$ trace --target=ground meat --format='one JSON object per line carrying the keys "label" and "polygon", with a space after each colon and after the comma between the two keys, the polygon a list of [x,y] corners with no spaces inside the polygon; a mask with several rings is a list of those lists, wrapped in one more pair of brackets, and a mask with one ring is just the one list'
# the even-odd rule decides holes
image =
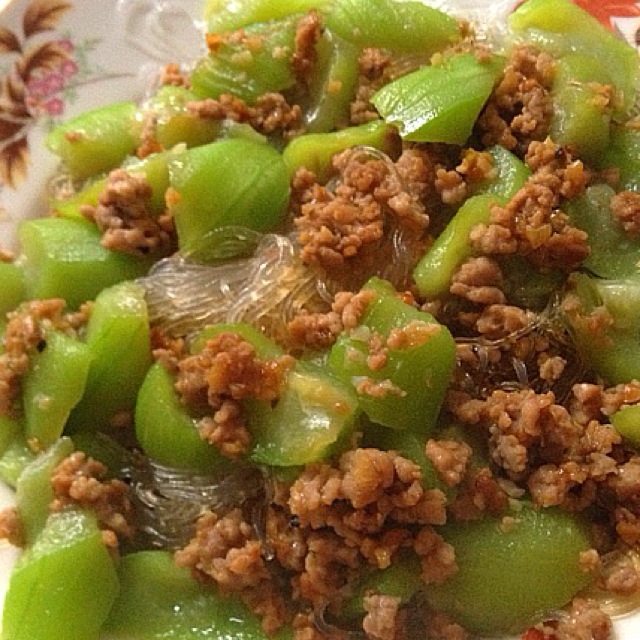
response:
{"label": "ground meat", "polygon": [[433,465],[441,480],[450,486],[455,486],[461,482],[466,472],[467,466],[472,454],[472,450],[470,446],[463,442],[452,440],[437,440],[429,439],[426,445],[425,453]]}
{"label": "ground meat", "polygon": [[204,513],[197,521],[195,536],[187,546],[175,554],[178,566],[188,567],[213,579],[220,587],[233,591],[242,591],[247,588],[255,587],[269,580],[270,576],[262,554],[260,542],[256,538],[254,528],[246,522],[240,509],[235,509],[222,518],[211,512]]}
{"label": "ground meat", "polygon": [[429,611],[425,614],[425,624],[423,628],[428,640],[469,640],[470,634],[461,626],[453,621],[447,616],[441,613]]}
{"label": "ground meat", "polygon": [[312,349],[326,349],[333,345],[339,334],[346,329],[353,329],[358,325],[368,306],[374,297],[374,292],[364,290],[356,294],[349,292],[340,292],[335,296],[330,311],[326,313],[310,313],[304,309],[288,323],[288,329],[291,339],[294,344]]}
{"label": "ground meat", "polygon": [[570,225],[567,216],[558,209],[561,198],[574,198],[585,190],[586,176],[581,161],[574,161],[567,152],[548,139],[543,142],[532,142],[528,149],[526,160],[534,172],[527,182],[504,207],[495,204],[491,209],[491,221],[489,225],[477,225],[470,233],[470,242],[476,251],[482,254],[509,254],[518,253],[524,256],[535,265],[543,267],[555,267],[566,270],[575,269],[589,254],[586,233]]}
{"label": "ground meat", "polygon": [[144,175],[117,168],[109,174],[105,187],[99,198],[99,204],[95,207],[83,204],[81,211],[87,218],[95,222],[103,234],[102,245],[110,250],[141,255],[156,251],[168,251],[175,245],[175,229],[172,217],[167,213],[156,217],[151,210],[152,190]]}
{"label": "ground meat", "polygon": [[163,70],[159,80],[161,86],[175,86],[188,88],[190,85],[190,81],[188,75],[182,72],[179,65],[175,63],[171,63],[166,65]]}
{"label": "ground meat", "polygon": [[28,371],[30,356],[35,350],[42,351],[46,348],[46,331],[59,330],[75,336],[77,329],[87,322],[90,306],[83,306],[78,313],[63,314],[65,303],[60,299],[32,301],[22,305],[7,315],[7,324],[2,338],[5,351],[0,354],[0,415],[15,416],[18,410],[14,405],[20,391],[21,378]]}
{"label": "ground meat", "polygon": [[201,410],[214,409],[214,413],[203,418],[198,424],[201,435],[228,457],[236,457],[246,452],[250,442],[250,435],[246,427],[239,402],[250,397],[267,402],[275,401],[279,395],[284,376],[294,362],[292,356],[284,356],[270,360],[263,360],[257,357],[254,346],[234,333],[222,333],[207,341],[200,353],[184,358],[177,363],[176,389],[185,403]]}
{"label": "ground meat", "polygon": [[19,513],[16,507],[6,507],[0,511],[0,540],[5,540],[17,547],[24,547],[26,543],[23,524]]}
{"label": "ground meat", "polygon": [[101,528],[112,531],[119,536],[128,539],[133,537],[135,530],[133,523],[134,515],[133,504],[128,485],[117,479],[106,479],[107,469],[103,464],[87,456],[82,452],[74,452],[60,463],[54,470],[51,477],[51,484],[54,494],[54,500],[51,506],[52,510],[58,511],[71,504],[94,511]]}
{"label": "ground meat", "polygon": [[482,256],[475,258],[471,258],[464,262],[459,269],[453,276],[450,288],[450,293],[464,298],[476,304],[489,305],[501,305],[505,303],[506,298],[502,290],[503,282],[502,274],[499,266],[496,262],[489,258]]}
{"label": "ground meat", "polygon": [[200,101],[192,101],[187,104],[188,111],[200,118],[216,120],[230,120],[242,123],[247,123],[261,133],[266,134],[281,133],[287,137],[291,137],[302,132],[302,111],[298,105],[290,105],[280,93],[265,93],[258,98],[254,106],[249,106],[241,99],[228,94],[223,94],[217,99],[207,98]]}
{"label": "ground meat", "polygon": [[359,59],[359,76],[355,99],[351,104],[351,124],[356,125],[364,124],[380,117],[370,101],[376,91],[388,81],[387,74],[391,64],[391,56],[382,50],[374,48],[365,48],[362,52]]}
{"label": "ground meat", "polygon": [[312,10],[298,21],[295,39],[295,48],[292,57],[292,67],[299,79],[306,79],[307,75],[313,67],[317,59],[316,45],[322,34],[322,19],[318,11]]}
{"label": "ground meat", "polygon": [[10,263],[14,262],[15,258],[15,257],[14,253],[0,246],[0,262],[6,263]]}
{"label": "ground meat", "polygon": [[625,231],[631,238],[636,239],[640,237],[640,194],[632,191],[623,191],[614,195],[611,200],[611,214],[622,226]]}
{"label": "ground meat", "polygon": [[[312,606],[316,611],[338,606],[366,565],[378,568],[387,568],[400,548],[412,547],[421,559],[424,580],[431,582],[442,582],[456,570],[454,551],[430,526],[445,522],[445,497],[440,491],[423,489],[420,467],[394,453],[371,449],[356,449],[342,455],[336,466],[325,464],[308,465],[291,487],[280,484],[274,494],[272,503],[267,506],[263,542],[258,537],[255,527],[247,523],[241,511],[237,508],[222,517],[207,511],[199,520],[194,538],[176,557],[178,565],[191,567],[197,574],[208,577],[225,590],[238,592],[264,619],[265,614],[255,608],[268,590],[288,594],[295,608]],[[364,622],[366,631],[373,637],[389,637],[399,620],[389,601],[372,599],[366,602],[369,613]],[[304,638],[316,638],[309,619],[296,618],[296,634]],[[289,577],[283,592],[272,581],[284,569]],[[264,558],[266,548],[276,565],[268,565]],[[290,615],[285,612],[280,617],[280,623]]]}
{"label": "ground meat", "polygon": [[459,485],[456,497],[449,509],[456,520],[463,521],[475,520],[487,513],[496,516],[500,515],[507,509],[510,497],[504,489],[504,483],[500,483],[494,476],[492,471],[487,466],[476,469],[472,469],[468,472],[461,485]]}
{"label": "ground meat", "polygon": [[[387,253],[390,261],[395,254],[392,228],[401,230],[408,254],[418,254],[422,233],[430,221],[418,196],[405,186],[393,164],[387,159],[371,155],[356,148],[348,150],[334,157],[333,164],[338,173],[337,186],[331,190],[317,183],[300,196],[300,213],[294,221],[299,233],[298,237],[301,245],[301,257],[304,262],[326,271],[333,279],[360,278],[357,288],[384,263]],[[350,269],[343,269],[348,264]]]}
{"label": "ground meat", "polygon": [[142,130],[140,136],[140,142],[136,150],[136,156],[142,160],[150,155],[164,151],[164,147],[158,142],[156,132],[157,130],[158,116],[153,110],[149,109],[144,112],[142,116]]}
{"label": "ground meat", "polygon": [[378,640],[394,640],[397,634],[396,621],[401,600],[397,597],[375,594],[365,596],[363,604],[366,614],[363,621],[363,629],[368,637]]}
{"label": "ground meat", "polygon": [[497,172],[493,165],[493,159],[490,153],[477,151],[473,149],[468,149],[463,152],[461,163],[452,171],[440,166],[436,171],[435,188],[445,204],[459,204],[469,196],[469,185],[473,185],[496,176]]}
{"label": "ground meat", "polygon": [[476,322],[476,328],[479,334],[490,340],[494,340],[503,339],[526,329],[533,322],[533,314],[519,307],[497,303],[493,303],[483,310]]}
{"label": "ground meat", "polygon": [[543,634],[543,638],[552,638],[556,640],[610,640],[612,631],[611,619],[594,602],[580,598],[575,598],[567,615],[557,621],[549,623],[544,623],[535,627]]}
{"label": "ground meat", "polygon": [[477,125],[484,145],[488,147],[497,144],[517,152],[523,151],[533,140],[541,140],[546,136],[553,111],[553,107],[550,93],[554,72],[554,66],[551,56],[537,51],[529,46],[517,46],[513,49],[502,77],[479,118]]}

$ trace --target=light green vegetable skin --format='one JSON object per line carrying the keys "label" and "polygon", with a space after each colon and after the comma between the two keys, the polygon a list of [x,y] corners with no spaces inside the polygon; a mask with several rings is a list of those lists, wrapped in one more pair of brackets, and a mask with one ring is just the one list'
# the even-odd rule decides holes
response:
{"label": "light green vegetable skin", "polygon": [[[458,489],[447,485],[425,453],[427,439],[444,437],[474,445],[473,468],[491,466],[486,449],[441,411],[456,365],[456,344],[448,328],[403,299],[390,283],[374,277],[363,288],[372,296],[356,327],[341,332],[331,349],[291,360],[274,401],[240,400],[252,444],[238,462],[225,457],[197,432],[203,409],[186,406],[176,388],[175,372],[152,360],[153,337],[144,289],[137,281],[161,255],[141,257],[104,248],[98,228],[83,216],[83,205],[97,206],[111,170],[118,167],[145,177],[153,192],[147,204],[154,218],[169,213],[175,222],[179,252],[200,258],[221,229],[237,226],[265,234],[290,229],[292,178],[305,167],[332,191],[333,155],[354,147],[396,159],[405,143],[437,143],[453,157],[463,145],[480,146],[476,122],[503,71],[506,57],[445,50],[463,37],[457,20],[421,2],[382,0],[205,0],[208,52],[193,65],[189,88],[165,85],[139,105],[127,101],[96,109],[55,126],[45,141],[78,187],[75,196],[51,200],[52,217],[27,220],[19,226],[20,256],[15,263],[0,262],[0,336],[8,315],[25,300],[64,298],[69,311],[93,302],[89,323],[78,332],[49,329],[30,354],[12,415],[0,415],[0,477],[14,489],[27,545],[11,577],[2,618],[2,640],[97,640],[105,633],[115,640],[268,640],[259,619],[236,596],[222,595],[175,564],[169,551],[133,551],[123,546],[117,563],[106,547],[95,515],[74,506],[51,513],[53,469],[76,449],[87,450],[117,475],[131,462],[118,425],[131,420],[135,446],[154,463],[189,473],[225,475],[239,464],[259,467],[280,478],[293,478],[304,465],[332,461],[355,444],[397,451],[420,466],[423,486],[454,498]],[[554,55],[550,137],[595,168],[620,175],[617,184],[592,183],[581,197],[560,204],[573,225],[587,232],[590,254],[565,288],[575,304],[564,318],[586,367],[612,385],[639,379],[640,241],[629,237],[611,214],[611,199],[618,190],[640,191],[640,131],[625,124],[636,104],[638,54],[569,0],[529,0],[510,15],[508,45],[526,42]],[[419,559],[409,547],[397,553],[389,567],[364,570],[335,616],[338,626],[361,625],[370,592],[397,597],[404,607],[415,598],[447,614],[476,635],[518,634],[540,616],[566,605],[592,578],[579,568],[580,553],[592,547],[585,515],[532,507],[526,495],[503,516],[449,522],[436,530],[455,549],[458,572],[444,584],[425,584]],[[469,187],[468,197],[456,210],[449,206],[411,274],[421,299],[447,303],[452,276],[474,252],[468,238],[474,226],[490,223],[492,206],[504,206],[524,186],[532,173],[515,152],[496,145],[488,149],[495,171]],[[265,93],[281,92],[290,104],[299,105],[304,134],[292,137],[254,129],[239,115],[237,121],[198,117],[190,102],[231,94],[253,108]],[[555,271],[534,271],[523,256],[498,256],[508,302],[534,309],[543,308],[567,277]],[[380,117],[349,127],[360,76],[359,56],[368,47],[383,49],[391,55],[390,79],[368,96]],[[212,325],[184,338],[194,357],[221,333],[233,332],[252,345],[258,359],[268,362],[284,356],[284,349],[248,323]],[[312,8],[324,24],[310,57],[312,68],[301,73],[295,62],[299,24]],[[640,404],[615,411],[610,420],[629,447],[640,449]],[[368,364],[372,339],[384,343],[386,360],[377,370]],[[596,334],[588,314],[605,310],[611,323]],[[152,142],[154,153],[138,159],[141,142]],[[153,140],[142,140],[144,125],[155,121]],[[295,632],[286,625],[275,640],[289,640]]]}

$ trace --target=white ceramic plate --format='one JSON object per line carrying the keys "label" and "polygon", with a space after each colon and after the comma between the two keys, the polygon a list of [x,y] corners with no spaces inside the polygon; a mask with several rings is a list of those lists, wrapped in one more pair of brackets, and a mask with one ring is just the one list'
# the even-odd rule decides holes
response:
{"label": "white ceramic plate", "polygon": [[[142,98],[148,90],[152,78],[167,62],[189,62],[203,50],[203,40],[200,34],[200,0],[0,0],[0,247],[14,247],[16,225],[19,220],[44,214],[46,210],[46,183],[55,170],[56,161],[44,148],[42,140],[53,124],[90,108],[111,102]],[[517,0],[495,0],[490,4],[485,0],[424,0],[429,4],[446,8],[456,14],[498,25]],[[18,555],[17,549],[0,542],[0,604],[4,598],[11,569]],[[638,640],[640,636],[640,613],[616,620],[616,640]],[[633,41],[640,22],[632,13],[614,23],[619,31]],[[11,502],[11,492],[0,484],[0,507]]]}

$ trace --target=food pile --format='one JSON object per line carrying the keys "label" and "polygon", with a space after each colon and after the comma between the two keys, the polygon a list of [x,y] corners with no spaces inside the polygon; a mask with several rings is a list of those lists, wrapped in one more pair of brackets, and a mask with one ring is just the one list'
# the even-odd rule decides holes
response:
{"label": "food pile", "polygon": [[2,639],[187,638],[437,640],[520,634],[524,640],[612,639],[611,614],[635,609],[640,587],[640,342],[640,128],[637,53],[570,0],[528,0],[513,13],[500,40],[477,36],[472,26],[421,3],[386,0],[209,0],[205,7],[207,53],[189,69],[170,63],[143,104],[117,103],[77,116],[52,130],[46,144],[62,160],[49,215],[19,225],[20,255],[1,254],[0,282],[0,476],[16,492],[16,506],[0,512],[0,536],[25,549],[11,577],[3,615]]}

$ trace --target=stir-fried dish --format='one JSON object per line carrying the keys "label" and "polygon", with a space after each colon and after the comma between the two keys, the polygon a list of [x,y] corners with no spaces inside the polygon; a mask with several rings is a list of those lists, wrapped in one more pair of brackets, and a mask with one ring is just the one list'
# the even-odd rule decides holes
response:
{"label": "stir-fried dish", "polygon": [[0,264],[0,477],[15,489],[16,506],[0,512],[0,535],[24,550],[11,576],[3,614],[2,640],[137,639],[157,638],[443,640],[519,634],[525,640],[612,639],[612,615],[638,606],[640,528],[640,129],[637,52],[569,0],[528,0],[513,13],[502,37],[477,36],[473,26],[420,3],[385,0],[209,0],[205,9],[207,53],[188,68],[169,64],[143,103],[116,103],[78,116],[52,129],[46,144],[61,160],[47,216],[19,224],[19,255],[3,252]]}

